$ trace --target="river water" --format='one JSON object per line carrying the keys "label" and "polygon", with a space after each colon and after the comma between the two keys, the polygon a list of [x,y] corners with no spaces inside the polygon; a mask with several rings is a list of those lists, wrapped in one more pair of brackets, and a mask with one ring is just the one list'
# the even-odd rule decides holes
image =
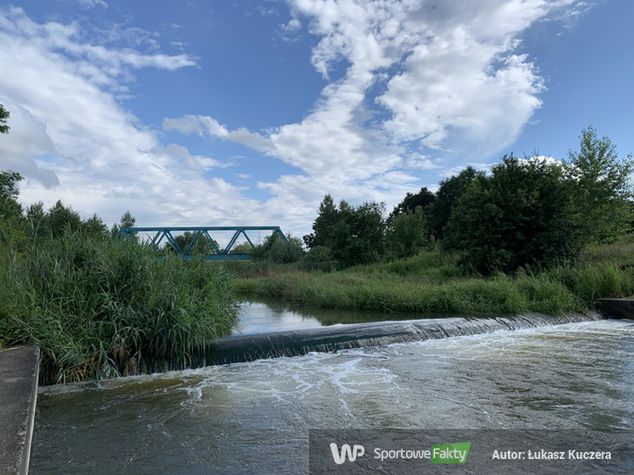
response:
{"label": "river water", "polygon": [[[306,473],[308,457],[307,446],[308,428],[345,428],[462,429],[471,428],[558,429],[634,429],[634,321],[603,320],[539,328],[392,345],[235,364],[94,383],[49,387],[40,389],[31,460],[31,473]],[[262,315],[244,319],[235,332],[249,332]],[[287,317],[281,326],[320,324],[312,321]]]}

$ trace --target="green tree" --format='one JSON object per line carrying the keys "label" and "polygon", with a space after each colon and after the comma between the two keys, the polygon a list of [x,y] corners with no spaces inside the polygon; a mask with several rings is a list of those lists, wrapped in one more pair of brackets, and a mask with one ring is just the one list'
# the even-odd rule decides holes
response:
{"label": "green tree", "polygon": [[88,236],[93,237],[99,239],[105,239],[110,236],[108,228],[106,224],[94,213],[93,216],[86,220],[82,222],[81,228]]}
{"label": "green tree", "polygon": [[388,254],[393,257],[400,258],[411,256],[416,254],[422,250],[430,247],[431,243],[426,219],[421,207],[417,207],[416,210],[403,212],[387,220],[386,241],[386,245]]}
{"label": "green tree", "polygon": [[299,238],[293,237],[289,234],[284,240],[279,233],[275,232],[269,236],[267,236],[262,244],[254,248],[251,253],[255,258],[262,259],[277,263],[291,263],[296,262],[303,256],[304,252],[302,248],[302,242]]}
{"label": "green tree", "polygon": [[42,202],[38,202],[31,205],[26,209],[25,216],[26,224],[30,239],[34,242],[41,238],[46,238],[51,236],[51,233],[47,213]]}
{"label": "green tree", "polygon": [[23,178],[19,173],[12,171],[4,171],[0,173],[0,239],[4,245],[11,249],[21,248],[26,243],[26,235],[24,231],[24,224],[22,212],[22,208],[17,199],[19,194],[19,183]]}
{"label": "green tree", "polygon": [[344,266],[348,266],[373,262],[377,261],[384,253],[385,222],[383,218],[384,208],[383,203],[367,202],[357,207],[353,207],[343,200],[338,207],[338,219],[336,223],[334,241],[330,247],[333,257]]}
{"label": "green tree", "polygon": [[50,208],[47,215],[48,224],[51,234],[54,238],[58,238],[67,231],[74,232],[80,229],[82,223],[79,214],[70,207],[65,207],[59,199],[52,208]]}
{"label": "green tree", "polygon": [[330,248],[334,245],[337,225],[339,218],[339,212],[336,207],[332,196],[327,194],[324,198],[319,207],[318,215],[313,224],[313,233],[307,235],[303,238],[306,245],[309,249],[315,246],[324,246]]}
{"label": "green tree", "polygon": [[14,171],[2,171],[0,174],[0,221],[4,222],[21,215],[22,211],[22,207],[17,200],[19,193],[19,183],[23,178],[20,174]]}
{"label": "green tree", "polygon": [[435,201],[435,195],[425,187],[422,187],[418,193],[414,194],[408,192],[403,200],[395,207],[390,215],[390,218],[403,213],[414,212],[418,207],[425,213]]}
{"label": "green tree", "polygon": [[187,231],[182,234],[175,237],[175,240],[181,250],[187,255],[194,255],[199,256],[211,254],[213,249],[208,239],[200,232],[193,232]]}
{"label": "green tree", "polygon": [[462,264],[470,270],[488,275],[498,271],[513,272],[522,267],[551,265],[576,257],[585,241],[574,212],[574,191],[571,181],[567,180],[562,167],[535,160],[518,160],[511,156],[506,156],[502,163],[494,167],[491,176],[477,176],[455,206],[445,231],[444,247],[459,252]]}
{"label": "green tree", "polygon": [[6,110],[2,104],[0,104],[0,133],[3,134],[7,134],[9,131],[9,126],[7,125],[7,121],[10,117],[10,113]]}
{"label": "green tree", "polygon": [[566,165],[570,179],[574,182],[576,190],[576,210],[578,218],[583,225],[583,230],[593,242],[608,242],[625,233],[629,227],[631,212],[629,202],[632,197],[632,190],[629,178],[634,166],[631,155],[620,161],[615,146],[608,137],[599,138],[594,127],[589,127],[581,132],[579,152],[569,152],[569,159]]}
{"label": "green tree", "polygon": [[483,176],[483,173],[477,171],[471,167],[467,167],[458,174],[447,179],[441,181],[434,201],[430,208],[428,216],[428,224],[434,236],[438,239],[442,239],[444,235],[444,230],[450,218],[453,208],[457,202],[477,176]]}
{"label": "green tree", "polygon": [[128,210],[122,216],[119,223],[112,226],[111,233],[112,237],[120,237],[121,229],[124,228],[130,228],[135,226],[136,220]]}

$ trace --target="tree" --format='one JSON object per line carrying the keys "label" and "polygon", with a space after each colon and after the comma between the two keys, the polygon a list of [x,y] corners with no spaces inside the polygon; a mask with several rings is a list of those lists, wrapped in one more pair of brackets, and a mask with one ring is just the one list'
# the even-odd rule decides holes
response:
{"label": "tree", "polygon": [[330,248],[334,245],[337,224],[339,217],[339,213],[334,203],[333,197],[327,194],[322,201],[319,207],[318,215],[313,224],[313,233],[306,235],[303,239],[307,247],[311,248],[315,246],[324,246]]}
{"label": "tree", "polygon": [[483,176],[483,173],[478,171],[471,167],[467,167],[457,175],[441,181],[435,199],[430,208],[428,216],[428,224],[434,236],[438,239],[442,239],[444,235],[444,230],[449,220],[454,206],[472,182],[479,176]]}
{"label": "tree", "polygon": [[105,239],[109,237],[109,231],[107,226],[95,213],[93,216],[86,220],[82,222],[81,228],[88,236],[99,239]]}
{"label": "tree", "polygon": [[566,179],[563,167],[536,160],[520,160],[508,155],[500,165],[493,167],[491,176],[478,175],[455,205],[445,231],[444,247],[459,252],[461,262],[467,269],[487,275],[500,271],[509,273],[526,266],[548,266],[576,257],[584,243],[584,238],[574,212],[574,189],[570,180]]}
{"label": "tree", "polygon": [[384,252],[385,222],[383,218],[384,208],[383,203],[367,202],[357,207],[353,207],[343,200],[339,206],[334,238],[330,248],[333,256],[337,261],[346,266],[376,262]]}
{"label": "tree", "polygon": [[390,218],[402,213],[415,212],[416,208],[420,208],[422,212],[426,212],[434,202],[435,198],[434,194],[425,187],[422,187],[417,194],[407,193],[404,199],[395,207],[390,215]]}
{"label": "tree", "polygon": [[81,219],[79,214],[70,207],[65,207],[59,199],[52,208],[50,208],[47,215],[48,226],[50,230],[51,235],[55,238],[62,236],[67,231],[73,232],[79,230],[81,226]]}
{"label": "tree", "polygon": [[19,193],[19,189],[18,184],[23,178],[20,174],[14,171],[2,171],[0,174],[0,221],[4,222],[21,215],[22,211],[22,207],[17,200]]}
{"label": "tree", "polygon": [[427,221],[420,206],[413,211],[408,211],[399,214],[388,220],[386,234],[386,245],[388,254],[393,257],[400,258],[411,256],[416,254],[422,250],[430,247],[431,242],[427,225]]}
{"label": "tree", "polygon": [[376,261],[384,252],[384,242],[385,222],[383,218],[384,208],[383,204],[374,202],[367,202],[357,207],[352,206],[345,201],[341,201],[337,208],[331,195],[326,195],[320,206],[318,215],[313,225],[313,233],[303,238],[308,248],[323,247],[329,249],[334,259],[346,266]]}
{"label": "tree", "polygon": [[47,212],[44,210],[44,206],[42,202],[38,202],[31,205],[26,209],[25,216],[26,224],[30,239],[34,242],[41,237],[51,237],[50,229]]}
{"label": "tree", "polygon": [[121,229],[134,227],[136,223],[136,220],[128,210],[121,216],[119,224],[114,224],[111,230],[111,236],[116,238],[120,236],[121,232]]}
{"label": "tree", "polygon": [[10,249],[21,248],[26,241],[26,235],[24,231],[24,224],[21,206],[17,200],[19,193],[18,183],[23,179],[19,173],[12,171],[4,171],[0,173],[0,239],[9,245]]}
{"label": "tree", "polygon": [[3,134],[7,134],[9,131],[9,126],[7,125],[7,121],[10,116],[10,113],[6,110],[2,104],[0,104],[0,133]]}
{"label": "tree", "polygon": [[254,248],[251,253],[255,258],[262,259],[277,263],[290,263],[297,262],[303,256],[304,252],[302,248],[302,242],[299,238],[293,237],[289,234],[284,240],[279,233],[275,232],[266,238],[262,244]]}
{"label": "tree", "polygon": [[632,197],[632,189],[628,178],[633,169],[632,157],[628,156],[623,161],[618,158],[614,144],[606,137],[598,138],[595,128],[589,127],[581,132],[579,152],[569,152],[569,160],[566,165],[569,177],[574,182],[576,190],[576,210],[578,218],[583,225],[583,231],[595,242],[604,242],[613,240],[627,231],[631,217],[629,201]]}
{"label": "tree", "polygon": [[182,252],[183,252],[187,255],[208,255],[212,253],[212,246],[209,241],[200,231],[195,232],[185,231],[183,234],[176,236],[175,240]]}

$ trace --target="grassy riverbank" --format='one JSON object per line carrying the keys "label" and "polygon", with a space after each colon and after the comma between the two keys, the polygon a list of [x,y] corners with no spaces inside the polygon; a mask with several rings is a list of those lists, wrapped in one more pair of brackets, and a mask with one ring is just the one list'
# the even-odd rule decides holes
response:
{"label": "grassy riverbank", "polygon": [[246,298],[274,298],[298,304],[328,308],[418,313],[483,314],[503,314],[533,311],[556,314],[590,309],[597,298],[611,296],[625,296],[634,294],[634,242],[628,241],[615,244],[598,246],[589,250],[575,266],[555,268],[544,272],[521,272],[513,276],[501,274],[488,278],[462,273],[453,256],[436,251],[424,252],[414,257],[383,263],[354,267],[336,272],[303,271],[295,264],[274,264],[266,262],[239,262],[228,264],[233,275],[232,286],[236,293]]}
{"label": "grassy riverbank", "polygon": [[44,384],[104,378],[143,372],[160,368],[165,364],[186,367],[189,355],[208,340],[228,333],[237,314],[237,309],[223,268],[201,260],[184,261],[176,256],[157,259],[155,251],[132,241],[113,239],[94,239],[79,233],[69,233],[58,239],[47,240],[21,253],[6,252],[0,263],[0,346],[32,344],[41,348],[40,380]]}

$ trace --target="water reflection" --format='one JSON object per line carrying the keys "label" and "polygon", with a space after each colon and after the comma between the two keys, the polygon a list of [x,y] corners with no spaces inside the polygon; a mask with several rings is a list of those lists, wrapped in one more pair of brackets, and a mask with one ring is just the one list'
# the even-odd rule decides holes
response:
{"label": "water reflection", "polygon": [[[405,320],[417,318],[417,315],[398,313],[388,313],[372,311],[346,311],[318,308],[297,307],[287,304],[272,301],[260,302],[242,302],[238,319],[233,329],[233,334],[241,334],[245,335],[280,331],[305,329],[342,324],[373,322],[392,320]],[[429,317],[426,315],[421,318]]]}

